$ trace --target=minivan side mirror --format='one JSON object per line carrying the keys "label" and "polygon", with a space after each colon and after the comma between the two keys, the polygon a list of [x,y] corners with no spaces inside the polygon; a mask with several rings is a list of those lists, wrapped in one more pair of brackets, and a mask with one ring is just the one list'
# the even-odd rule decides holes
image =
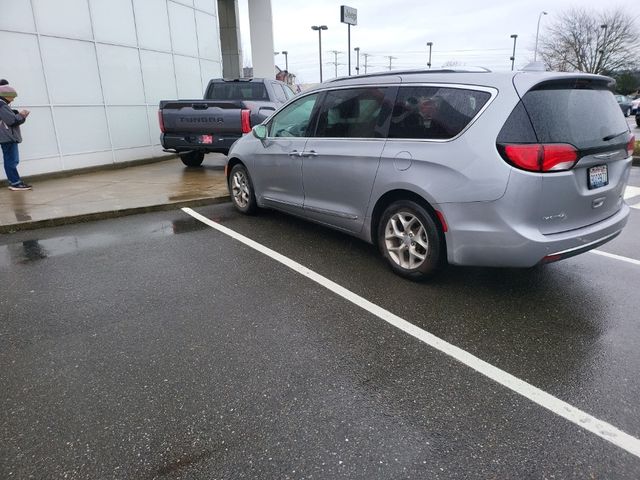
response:
{"label": "minivan side mirror", "polygon": [[264,125],[256,125],[252,130],[253,135],[257,138],[261,140],[265,140],[267,137],[267,127]]}

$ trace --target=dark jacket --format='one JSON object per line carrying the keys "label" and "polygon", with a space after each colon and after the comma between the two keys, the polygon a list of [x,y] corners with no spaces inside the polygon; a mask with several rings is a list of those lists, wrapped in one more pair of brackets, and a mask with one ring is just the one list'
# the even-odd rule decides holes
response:
{"label": "dark jacket", "polygon": [[25,118],[16,111],[11,109],[7,102],[0,98],[0,143],[21,143],[22,139],[20,129],[20,125],[25,122]]}

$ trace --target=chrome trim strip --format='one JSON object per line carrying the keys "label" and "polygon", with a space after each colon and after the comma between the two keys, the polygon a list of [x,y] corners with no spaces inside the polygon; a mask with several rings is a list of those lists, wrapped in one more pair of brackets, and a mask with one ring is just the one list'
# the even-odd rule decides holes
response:
{"label": "chrome trim strip", "polygon": [[263,195],[261,200],[290,207],[303,208],[302,204],[293,203],[280,200],[271,198],[272,197],[265,196]]}
{"label": "chrome trim strip", "polygon": [[359,216],[350,215],[352,214],[347,214],[340,212],[313,207],[307,206],[305,204],[304,209],[313,212],[337,217],[352,220],[357,220]]}
{"label": "chrome trim strip", "polygon": [[597,246],[598,243],[604,242],[616,236],[621,232],[619,231],[613,233],[599,239],[586,244],[575,247],[561,251],[553,253],[548,254],[547,256],[563,255],[576,251],[583,249],[587,249],[592,246]]}

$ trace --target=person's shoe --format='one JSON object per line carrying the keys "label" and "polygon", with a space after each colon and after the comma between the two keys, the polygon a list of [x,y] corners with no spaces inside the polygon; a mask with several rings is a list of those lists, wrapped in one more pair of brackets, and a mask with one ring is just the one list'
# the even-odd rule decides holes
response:
{"label": "person's shoe", "polygon": [[9,185],[9,189],[13,191],[24,191],[31,190],[33,186],[23,183],[25,182],[21,182],[21,183],[13,185]]}

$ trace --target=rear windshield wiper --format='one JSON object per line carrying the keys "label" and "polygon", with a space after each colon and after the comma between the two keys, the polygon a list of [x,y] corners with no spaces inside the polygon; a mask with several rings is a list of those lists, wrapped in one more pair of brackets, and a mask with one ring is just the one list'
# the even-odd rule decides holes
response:
{"label": "rear windshield wiper", "polygon": [[617,134],[613,134],[606,136],[602,139],[604,141],[608,141],[613,139],[626,133],[628,133],[628,129],[624,131]]}

